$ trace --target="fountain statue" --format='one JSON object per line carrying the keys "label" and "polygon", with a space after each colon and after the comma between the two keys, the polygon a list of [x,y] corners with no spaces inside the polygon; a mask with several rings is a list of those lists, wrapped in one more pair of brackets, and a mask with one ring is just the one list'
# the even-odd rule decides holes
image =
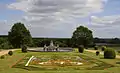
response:
{"label": "fountain statue", "polygon": [[54,46],[53,41],[51,41],[50,44],[50,46]]}
{"label": "fountain statue", "polygon": [[45,52],[47,47],[45,43],[43,50],[44,50]]}
{"label": "fountain statue", "polygon": [[47,47],[45,43],[43,50],[46,51],[58,51],[59,45],[55,46],[53,43],[53,41],[51,41],[49,46]]}

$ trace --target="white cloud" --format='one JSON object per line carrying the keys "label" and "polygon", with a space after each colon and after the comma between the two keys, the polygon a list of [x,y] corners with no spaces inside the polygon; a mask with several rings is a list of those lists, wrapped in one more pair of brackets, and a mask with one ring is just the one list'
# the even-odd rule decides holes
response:
{"label": "white cloud", "polygon": [[105,16],[99,17],[95,16],[91,16],[92,23],[95,23],[99,25],[103,24],[107,26],[110,26],[108,25],[112,26],[119,25],[120,20],[118,19],[120,19],[120,15],[114,15],[110,16]]}
{"label": "white cloud", "polygon": [[120,25],[120,21],[119,18],[120,20],[120,15],[113,15],[109,16],[91,16],[91,25],[86,25],[93,30],[94,36],[95,37],[102,37],[106,38],[104,37],[108,38],[115,37],[119,37],[118,31],[119,32],[120,32],[120,28],[119,30]]}
{"label": "white cloud", "polygon": [[[27,24],[31,24],[32,33],[35,35],[36,34],[41,34],[41,32],[32,32],[35,30],[44,32],[45,31],[44,35],[47,35],[48,37],[48,32],[51,36],[54,32],[55,34],[58,30],[58,33],[61,32],[65,34],[66,33],[70,33],[69,36],[72,34],[72,29],[76,28],[76,24],[78,19],[83,18],[88,16],[92,13],[97,13],[103,11],[104,3],[108,0],[20,0],[17,2],[13,3],[9,5],[8,4],[8,8],[18,10],[24,11],[26,15],[23,18],[24,22],[29,23]],[[41,27],[41,29],[40,29],[37,27]],[[62,34],[61,34],[61,35],[65,36]],[[65,31],[67,32],[64,32]]]}
{"label": "white cloud", "polygon": [[103,9],[102,10],[103,6],[103,2],[105,1],[99,0],[88,0],[86,4],[86,7],[90,8],[91,12],[101,12]]}

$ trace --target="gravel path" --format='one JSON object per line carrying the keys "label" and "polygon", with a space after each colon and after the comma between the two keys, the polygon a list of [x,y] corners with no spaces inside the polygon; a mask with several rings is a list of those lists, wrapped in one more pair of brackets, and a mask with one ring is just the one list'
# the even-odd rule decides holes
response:
{"label": "gravel path", "polygon": [[[86,51],[94,53],[96,53],[96,50],[86,50]],[[120,58],[120,56],[118,55],[116,55],[116,58]],[[103,51],[102,53],[101,51],[100,54],[104,55]]]}
{"label": "gravel path", "polygon": [[0,51],[0,56],[7,54],[9,51],[14,51],[19,49],[11,49],[9,50],[4,50]]}

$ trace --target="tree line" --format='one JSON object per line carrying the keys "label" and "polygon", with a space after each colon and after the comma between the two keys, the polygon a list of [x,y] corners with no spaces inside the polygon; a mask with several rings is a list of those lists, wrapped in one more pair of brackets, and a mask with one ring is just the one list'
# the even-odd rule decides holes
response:
{"label": "tree line", "polygon": [[79,45],[83,45],[84,47],[88,47],[96,45],[94,44],[97,43],[107,43],[118,44],[120,43],[120,39],[117,38],[113,39],[109,39],[93,38],[93,36],[92,31],[86,27],[82,26],[77,27],[73,33],[72,37],[70,38],[36,38],[32,37],[30,32],[25,26],[23,23],[17,22],[19,23],[15,23],[12,27],[8,33],[8,35],[2,36],[0,36],[0,48],[3,49],[19,48],[22,48],[20,47],[25,45],[29,47],[43,47],[46,43],[47,47],[49,45],[51,40],[53,41],[56,46],[57,44],[61,47],[78,47]]}

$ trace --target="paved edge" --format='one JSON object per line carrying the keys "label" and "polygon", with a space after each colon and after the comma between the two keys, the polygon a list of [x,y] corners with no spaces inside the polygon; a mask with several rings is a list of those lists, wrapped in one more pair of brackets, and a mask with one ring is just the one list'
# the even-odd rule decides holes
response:
{"label": "paved edge", "polygon": [[8,50],[4,50],[0,51],[0,56],[7,54],[8,54],[9,51],[15,51],[19,49],[10,49]]}

